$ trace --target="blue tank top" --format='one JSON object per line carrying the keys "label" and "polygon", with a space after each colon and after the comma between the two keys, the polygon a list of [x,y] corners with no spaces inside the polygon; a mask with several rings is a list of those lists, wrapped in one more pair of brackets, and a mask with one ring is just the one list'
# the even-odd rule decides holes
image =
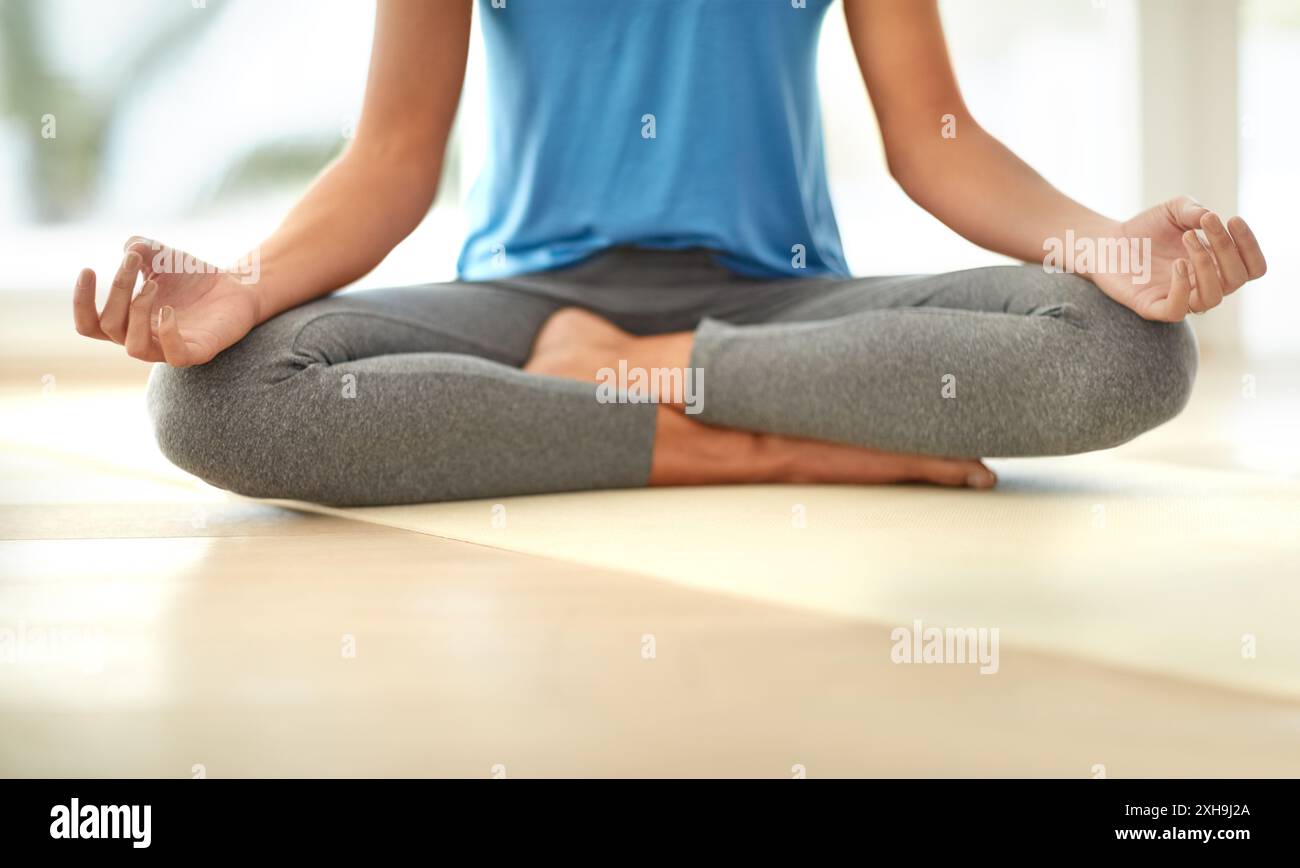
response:
{"label": "blue tank top", "polygon": [[490,126],[485,168],[468,197],[470,230],[457,265],[462,279],[483,280],[566,266],[616,244],[673,249],[700,247],[714,250],[721,265],[754,278],[848,275],[826,182],[816,71],[816,52],[827,0],[480,0],[480,20],[486,46]]}

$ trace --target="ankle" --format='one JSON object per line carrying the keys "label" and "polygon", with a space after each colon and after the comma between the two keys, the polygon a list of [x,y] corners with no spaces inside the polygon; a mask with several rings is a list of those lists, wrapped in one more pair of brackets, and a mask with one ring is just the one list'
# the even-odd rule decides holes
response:
{"label": "ankle", "polygon": [[801,481],[800,469],[798,460],[800,453],[790,449],[788,439],[768,434],[754,433],[751,437],[749,461],[761,477],[755,481],[766,483],[784,483]]}
{"label": "ankle", "polygon": [[[669,334],[638,337],[630,336],[618,346],[619,359],[626,360],[628,367],[641,369],[645,375],[662,384],[674,384],[673,388],[660,391],[657,403],[678,413],[684,413],[690,407],[694,407],[703,397],[703,383],[699,373],[691,370],[690,365],[693,346],[693,332],[681,332]],[[693,408],[691,415],[699,410]]]}
{"label": "ankle", "polygon": [[693,332],[680,332],[664,335],[656,335],[631,339],[639,344],[637,348],[644,353],[649,364],[644,366],[684,370],[690,366],[694,336]]}
{"label": "ankle", "polygon": [[665,405],[658,405],[650,485],[706,484],[731,484],[777,480],[768,478],[773,473],[763,468],[765,453],[758,444],[762,435],[701,424]]}

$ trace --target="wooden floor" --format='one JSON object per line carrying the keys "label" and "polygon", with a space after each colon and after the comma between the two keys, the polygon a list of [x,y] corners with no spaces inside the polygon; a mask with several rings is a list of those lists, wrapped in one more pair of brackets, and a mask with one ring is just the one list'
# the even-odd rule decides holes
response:
{"label": "wooden floor", "polygon": [[[1237,776],[1300,775],[1300,701],[1038,652],[1017,653],[991,678],[968,666],[900,666],[889,662],[889,625],[690,589],[637,573],[637,553],[629,550],[624,569],[606,569],[237,499],[190,480],[157,457],[139,412],[140,380],[22,376],[0,385],[0,776],[578,776],[583,775],[817,777],[864,775]],[[1223,412],[1192,409],[1185,431],[1199,425],[1199,447],[1177,439],[1137,447],[1189,462],[1269,462],[1291,451],[1268,439],[1239,454]]]}

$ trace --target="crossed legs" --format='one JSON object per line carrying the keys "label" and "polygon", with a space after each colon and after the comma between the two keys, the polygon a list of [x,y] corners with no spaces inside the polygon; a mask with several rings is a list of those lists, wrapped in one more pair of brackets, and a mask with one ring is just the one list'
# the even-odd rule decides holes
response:
{"label": "crossed legs", "polygon": [[[389,504],[688,482],[799,481],[881,482],[911,479],[982,486],[978,457],[1061,454],[1114,446],[1174,416],[1187,400],[1196,367],[1195,343],[1187,326],[1147,322],[1106,298],[1086,280],[1027,267],[1005,267],[931,276],[756,284],[753,303],[702,319],[695,331],[621,328],[553,299],[501,285],[452,284],[341,295],[308,304],[267,322],[204,367],[154,369],[148,398],[161,448],[174,463],[219,486],[250,495],[353,505]],[[703,413],[689,418],[668,405],[599,403],[592,389],[593,364],[618,363],[647,366],[691,366],[705,371]]]}

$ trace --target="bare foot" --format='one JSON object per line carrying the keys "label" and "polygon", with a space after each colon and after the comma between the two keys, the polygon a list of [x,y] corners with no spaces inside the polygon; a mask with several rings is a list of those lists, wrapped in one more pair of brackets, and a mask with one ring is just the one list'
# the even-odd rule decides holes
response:
{"label": "bare foot", "polygon": [[675,485],[770,483],[803,483],[882,484],[912,482],[985,489],[995,486],[997,477],[980,461],[886,452],[867,448],[768,434],[753,433],[705,425],[662,406],[657,413],[657,428],[653,447],[650,486]]}
{"label": "bare foot", "polygon": [[597,315],[582,309],[570,307],[561,309],[548,318],[535,339],[531,355],[523,367],[525,371],[583,381],[596,381],[599,369],[616,363],[619,358],[626,358],[626,351],[637,338]]}
{"label": "bare foot", "polygon": [[[563,308],[549,318],[536,337],[531,355],[523,367],[525,371],[588,382],[599,382],[601,369],[615,370],[622,361],[629,369],[637,368],[647,371],[684,371],[689,368],[694,332],[680,332],[660,335],[636,336],[624,331],[597,315],[578,308]],[[658,397],[661,404],[682,411],[684,407],[685,394],[663,394]]]}
{"label": "bare foot", "polygon": [[[699,423],[681,413],[682,406],[659,404],[650,485],[679,485],[769,483],[821,483],[876,484],[919,482],[958,487],[991,488],[997,479],[980,461],[893,453],[854,446],[722,428]],[[563,308],[548,319],[535,340],[532,354],[524,366],[526,371],[588,382],[598,382],[600,369],[616,366],[620,360],[644,368],[684,368],[689,366],[693,337],[692,332],[642,337],[631,335],[598,316],[578,308]]]}

